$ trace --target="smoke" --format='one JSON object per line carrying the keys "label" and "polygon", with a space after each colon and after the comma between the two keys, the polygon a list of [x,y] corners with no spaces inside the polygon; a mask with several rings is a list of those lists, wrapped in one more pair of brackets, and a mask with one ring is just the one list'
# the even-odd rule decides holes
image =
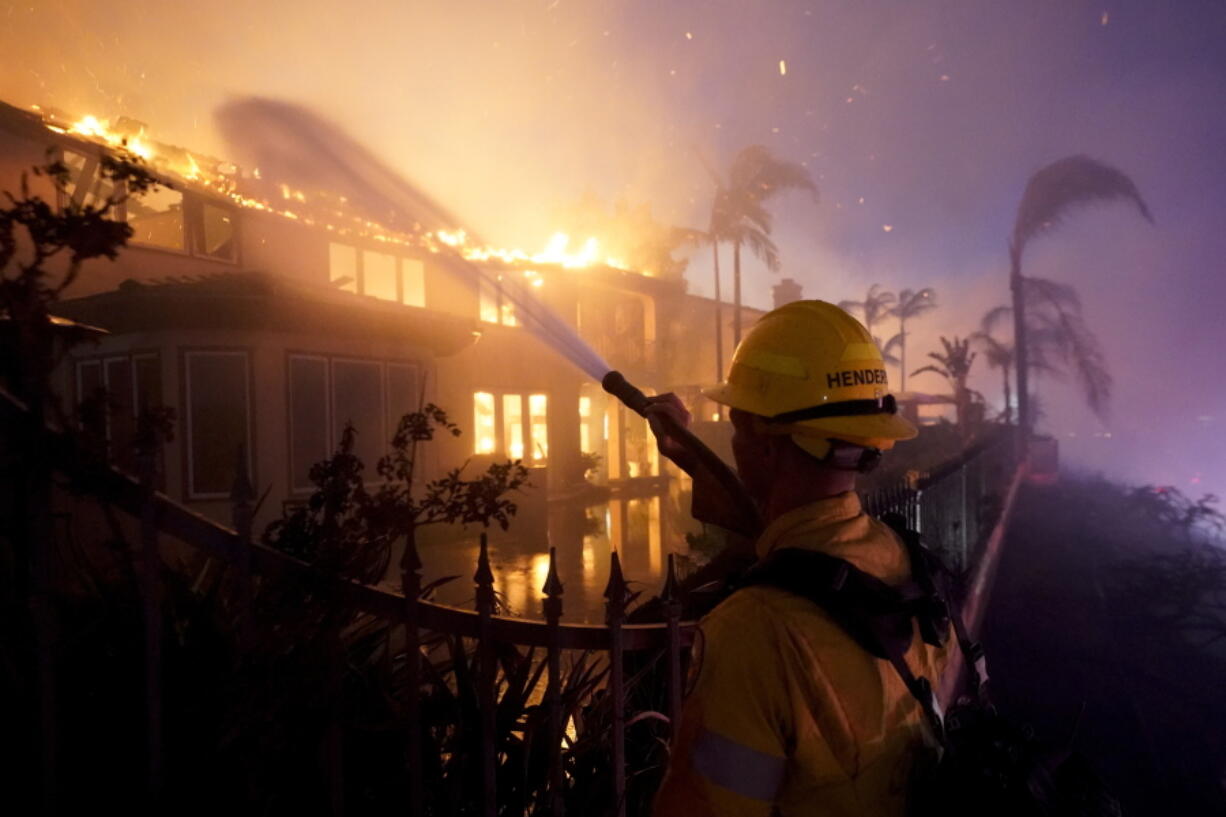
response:
{"label": "smoke", "polygon": [[[704,227],[712,189],[698,154],[725,168],[743,146],[761,142],[783,157],[806,163],[823,193],[817,208],[800,195],[771,202],[785,274],[801,281],[809,295],[835,300],[860,297],[869,284],[936,288],[943,307],[915,323],[908,357],[920,361],[940,335],[969,334],[986,309],[1004,301],[1006,236],[1029,173],[1067,154],[1088,153],[1132,175],[1157,217],[1152,227],[1124,208],[1107,206],[1076,215],[1028,251],[1027,272],[1076,285],[1113,368],[1117,389],[1109,424],[1093,418],[1070,383],[1039,382],[1046,429],[1060,438],[1066,461],[1132,479],[1226,492],[1220,350],[1226,343],[1223,276],[1226,157],[1218,143],[1225,128],[1226,6],[1209,0],[1147,5],[1104,0],[1043,4],[936,2],[779,3],[514,0],[505,3],[275,2],[59,2],[0,7],[0,97],[113,117],[122,113],[149,123],[155,138],[225,155],[210,112],[239,96],[293,100],[339,124],[384,163],[495,244],[539,249],[555,228],[550,216],[589,190],[602,199],[649,203],[657,218],[687,227]],[[745,262],[747,302],[767,307],[775,278],[750,257]],[[709,252],[698,252],[688,273],[692,291],[711,293]],[[983,369],[972,385],[999,401],[999,377]]]}

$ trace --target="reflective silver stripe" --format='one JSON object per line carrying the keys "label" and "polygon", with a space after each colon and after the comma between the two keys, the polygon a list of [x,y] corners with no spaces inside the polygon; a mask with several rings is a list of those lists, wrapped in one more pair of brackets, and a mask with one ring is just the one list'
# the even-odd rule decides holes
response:
{"label": "reflective silver stripe", "polygon": [[763,801],[773,801],[784,775],[786,760],[745,746],[715,732],[704,730],[695,743],[691,766],[711,782],[746,797]]}

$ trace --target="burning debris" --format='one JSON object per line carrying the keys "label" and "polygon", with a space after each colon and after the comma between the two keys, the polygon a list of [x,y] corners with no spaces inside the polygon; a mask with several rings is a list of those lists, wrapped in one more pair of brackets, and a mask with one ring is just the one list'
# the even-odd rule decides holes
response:
{"label": "burning debris", "polygon": [[[88,141],[110,150],[130,153],[149,164],[172,187],[194,187],[228,199],[241,208],[260,211],[326,230],[338,236],[364,238],[434,253],[455,252],[468,261],[500,263],[521,269],[527,265],[549,265],[571,270],[601,266],[651,276],[652,270],[635,270],[625,261],[603,254],[599,240],[592,235],[578,243],[563,231],[555,232],[541,251],[488,246],[460,226],[425,229],[420,222],[404,223],[404,215],[392,212],[382,221],[371,218],[349,196],[324,187],[306,191],[279,178],[270,178],[258,165],[248,171],[234,163],[152,139],[146,124],[123,116],[113,120],[90,114],[75,117],[52,107],[30,106],[47,130]],[[542,286],[543,280],[535,270],[523,269],[525,277],[533,288]]]}

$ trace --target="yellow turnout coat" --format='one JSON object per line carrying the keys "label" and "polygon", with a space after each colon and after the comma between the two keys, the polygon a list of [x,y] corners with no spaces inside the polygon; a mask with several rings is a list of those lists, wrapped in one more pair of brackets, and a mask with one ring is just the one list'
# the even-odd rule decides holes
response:
{"label": "yellow turnout coat", "polygon": [[[677,742],[655,806],[655,817],[844,816],[901,816],[913,749],[922,739],[923,712],[891,665],[863,650],[815,603],[776,588],[753,585],[735,592],[702,620]],[[850,492],[790,511],[770,524],[755,545],[759,560],[777,548],[815,549],[843,559],[890,584],[901,584],[911,577],[906,548],[890,528],[863,513],[857,494]],[[936,683],[948,649],[925,645],[917,632],[906,658],[913,672]]]}

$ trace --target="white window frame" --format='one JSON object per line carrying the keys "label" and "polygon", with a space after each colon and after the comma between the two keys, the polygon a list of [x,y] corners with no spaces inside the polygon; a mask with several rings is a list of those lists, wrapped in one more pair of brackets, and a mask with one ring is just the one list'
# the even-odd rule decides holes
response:
{"label": "white window frame", "polygon": [[255,453],[253,447],[254,418],[252,407],[251,357],[248,350],[210,349],[189,349],[183,351],[183,377],[185,401],[184,415],[186,434],[184,459],[187,466],[185,481],[187,498],[194,500],[227,499],[231,492],[199,492],[195,490],[193,453],[194,443],[194,432],[192,425],[191,358],[196,357],[240,357],[243,363],[246,428],[245,450],[247,458],[248,477],[254,482]]}
{"label": "white window frame", "polygon": [[[518,397],[521,403],[521,418],[525,455],[521,461],[526,467],[533,468],[546,467],[550,461],[548,436],[552,421],[551,415],[553,400],[551,393],[544,389],[504,389],[478,388],[472,391],[472,402],[469,414],[474,424],[472,431],[474,440],[472,450],[474,456],[491,457],[509,457],[507,440],[505,438],[505,421],[504,400],[507,396]],[[476,394],[491,394],[494,398],[494,436],[495,444],[493,452],[476,452],[477,437],[475,425]],[[531,428],[530,398],[535,395],[543,395],[546,399],[545,425],[546,431],[545,447],[546,455],[542,460],[532,459],[530,455],[534,448],[536,441]]]}
{"label": "white window frame", "polygon": [[[339,433],[336,427],[335,390],[334,366],[337,362],[345,363],[373,364],[379,366],[380,398],[380,421],[382,428],[382,444],[387,445],[395,431],[391,426],[391,407],[389,403],[388,370],[393,367],[411,370],[416,377],[416,381],[420,386],[423,369],[421,362],[405,360],[322,355],[308,352],[289,352],[286,356],[286,398],[288,438],[292,443],[293,437],[294,407],[292,401],[292,385],[289,381],[292,360],[299,359],[322,361],[325,365],[325,440],[328,458],[333,455],[339,442]],[[303,486],[296,484],[297,476],[291,450],[286,458],[289,471],[287,481],[292,495],[308,495],[314,490],[313,486]],[[363,481],[365,485],[372,487],[384,483],[375,470],[376,463],[365,463],[364,476],[376,478]]]}
{"label": "white window frame", "polygon": [[[240,265],[241,252],[239,208],[225,201],[198,194],[193,190],[176,187],[172,188],[159,178],[158,186],[180,193],[182,200],[183,238],[182,246],[176,248],[144,243],[134,238],[130,240],[130,246],[234,266]],[[195,252],[196,227],[191,213],[198,211],[203,219],[203,209],[206,204],[229,212],[233,232],[234,257],[228,259]],[[61,194],[60,203],[61,208],[69,201],[83,202],[85,197],[91,195],[97,183],[100,161],[100,153],[62,144],[59,148],[59,159],[66,162],[66,152],[85,158],[83,172],[88,169],[91,175],[86,193],[77,193],[82,189],[80,179],[76,188],[66,191],[67,195]],[[115,220],[128,223],[128,213],[126,205],[121,205],[112,211]]]}
{"label": "white window frame", "polygon": [[[413,256],[406,256],[388,252],[386,248],[377,248],[338,241],[329,241],[328,273],[329,283],[343,291],[347,291],[386,302],[419,308],[425,308],[428,303],[426,281],[426,265],[423,259]],[[389,299],[367,293],[365,256],[368,252],[389,256],[395,260],[396,299]],[[332,262],[332,246],[340,247],[354,253],[354,274],[353,289],[349,290],[348,285],[337,286],[333,277]],[[409,303],[406,299],[406,262],[413,262],[421,266],[421,304]]]}

